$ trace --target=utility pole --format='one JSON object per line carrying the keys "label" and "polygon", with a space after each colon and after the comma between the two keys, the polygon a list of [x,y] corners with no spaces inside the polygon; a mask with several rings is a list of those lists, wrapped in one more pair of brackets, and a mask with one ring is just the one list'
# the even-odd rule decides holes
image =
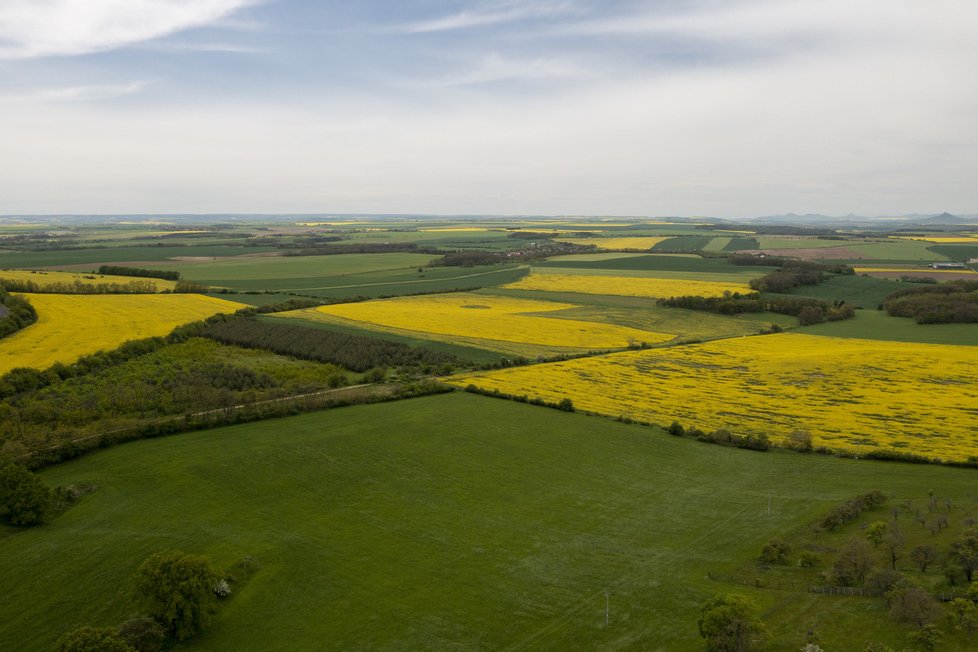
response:
{"label": "utility pole", "polygon": [[771,494],[769,491],[768,498],[768,507],[767,512],[769,516],[771,513]]}
{"label": "utility pole", "polygon": [[609,624],[610,606],[610,595],[609,590],[606,589],[604,593],[606,598],[606,605],[605,622],[606,628]]}

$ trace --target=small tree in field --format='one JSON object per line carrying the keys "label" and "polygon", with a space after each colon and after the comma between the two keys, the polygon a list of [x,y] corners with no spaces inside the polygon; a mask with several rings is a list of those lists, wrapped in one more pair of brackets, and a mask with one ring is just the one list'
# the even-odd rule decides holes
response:
{"label": "small tree in field", "polygon": [[53,502],[53,493],[41,479],[20,464],[0,462],[0,514],[5,514],[8,521],[14,525],[30,526],[42,523]]}
{"label": "small tree in field", "polygon": [[55,648],[57,652],[136,652],[135,648],[128,644],[124,638],[113,628],[96,628],[89,626],[84,626],[61,637],[57,642]]}
{"label": "small tree in field", "polygon": [[760,619],[758,606],[748,597],[738,594],[717,595],[702,607],[698,625],[700,634],[706,641],[707,649],[713,652],[745,652],[750,650],[756,639],[763,637],[765,629]]}
{"label": "small tree in field", "polygon": [[215,608],[216,597],[213,590],[217,577],[205,557],[177,551],[168,551],[154,554],[145,560],[138,569],[135,579],[136,591],[146,604],[149,611],[168,631],[181,640],[197,634],[205,629]]}

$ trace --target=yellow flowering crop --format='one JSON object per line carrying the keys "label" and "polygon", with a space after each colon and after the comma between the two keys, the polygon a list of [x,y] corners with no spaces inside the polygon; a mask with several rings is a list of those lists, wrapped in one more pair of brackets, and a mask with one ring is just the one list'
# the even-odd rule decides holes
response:
{"label": "yellow flowering crop", "polygon": [[551,317],[547,314],[577,307],[571,304],[464,293],[408,297],[324,306],[279,315],[306,318],[318,316],[351,320],[363,327],[374,329],[394,329],[408,332],[412,335],[459,343],[467,343],[505,352],[530,354],[535,352],[510,345],[514,344],[559,347],[577,350],[623,348],[631,343],[646,342],[650,343],[670,340],[674,336],[611,324]]}
{"label": "yellow flowering crop", "polygon": [[938,244],[973,243],[978,243],[978,237],[970,236],[892,236],[898,239],[923,241]]}
{"label": "yellow flowering crop", "polygon": [[455,377],[451,382],[556,402],[568,396],[578,408],[612,416],[623,416],[666,425],[674,421],[708,431],[724,427],[737,434],[766,433],[776,442],[798,428],[810,431],[818,445],[858,452],[877,448],[898,450],[950,460],[962,460],[978,453],[978,383],[974,382],[978,361],[978,347],[847,339],[787,333],[776,335],[737,338],[692,345],[620,353]]}
{"label": "yellow flowering crop", "polygon": [[125,285],[135,282],[154,286],[156,292],[164,290],[172,290],[177,284],[173,281],[151,278],[94,274],[43,270],[0,270],[0,279],[8,279],[16,281],[27,281],[32,282],[43,288],[56,284],[72,285],[78,283],[89,285],[106,285],[110,284]]}
{"label": "yellow flowering crop", "polygon": [[533,290],[657,298],[665,298],[690,295],[711,297],[722,296],[724,292],[738,293],[750,293],[751,289],[745,284],[680,279],[676,278],[653,278],[603,275],[542,273],[536,271],[514,283],[503,286],[509,289]]}
{"label": "yellow flowering crop", "polygon": [[562,238],[558,241],[574,244],[585,245],[594,245],[599,249],[621,249],[648,250],[660,242],[669,239],[671,236],[665,237],[619,237],[597,238]]}
{"label": "yellow flowering crop", "polygon": [[45,368],[57,362],[70,363],[87,354],[114,348],[127,340],[164,335],[179,325],[205,318],[219,312],[233,312],[245,306],[238,303],[196,294],[112,295],[80,295],[30,294],[25,296],[35,308],[39,317],[37,323],[0,340],[0,375],[16,367]]}

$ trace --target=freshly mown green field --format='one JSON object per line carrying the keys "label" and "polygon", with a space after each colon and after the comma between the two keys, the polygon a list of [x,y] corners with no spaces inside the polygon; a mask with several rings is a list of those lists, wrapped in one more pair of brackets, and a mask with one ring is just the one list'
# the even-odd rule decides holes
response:
{"label": "freshly mown green field", "polygon": [[[133,612],[126,598],[128,578],[146,555],[173,548],[204,554],[225,569],[246,556],[256,557],[261,569],[220,610],[206,634],[175,649],[200,650],[339,649],[430,650],[535,649],[700,650],[696,621],[701,603],[717,592],[751,593],[773,625],[772,650],[799,650],[809,627],[816,625],[826,650],[862,649],[869,640],[905,648],[909,630],[888,620],[882,601],[746,588],[707,578],[738,569],[774,536],[815,519],[841,500],[877,488],[897,499],[925,499],[932,486],[958,503],[976,500],[975,471],[846,460],[785,452],[758,453],[717,447],[668,436],[659,430],[489,398],[459,393],[392,403],[348,408],[122,445],[43,472],[47,483],[95,482],[99,490],[50,524],[34,529],[0,528],[0,569],[6,596],[0,604],[0,638],[10,650],[48,650],[60,634],[83,624],[113,626]],[[942,650],[967,649],[948,637]],[[610,619],[605,626],[605,590],[609,595]]]}

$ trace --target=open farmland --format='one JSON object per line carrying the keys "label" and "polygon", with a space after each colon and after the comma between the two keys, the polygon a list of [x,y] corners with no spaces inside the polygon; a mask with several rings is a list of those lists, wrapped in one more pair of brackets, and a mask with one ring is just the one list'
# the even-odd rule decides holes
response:
{"label": "open farmland", "polygon": [[653,298],[665,298],[692,295],[713,297],[722,296],[725,292],[736,293],[748,293],[752,291],[746,284],[669,278],[632,277],[623,275],[569,274],[552,273],[547,269],[543,272],[534,271],[528,276],[515,283],[503,287],[509,289],[629,296]]}
{"label": "open farmland", "polygon": [[379,254],[350,254],[303,256],[263,256],[208,260],[195,258],[154,264],[160,269],[181,271],[183,278],[215,287],[226,287],[241,291],[276,292],[290,292],[323,297],[379,296],[452,290],[502,284],[516,280],[527,272],[517,265],[469,267],[427,267],[435,257],[427,254],[405,253],[383,253]]}
{"label": "open farmland", "polygon": [[164,335],[179,325],[205,318],[220,312],[231,313],[245,306],[231,301],[194,294],[122,295],[79,295],[31,294],[26,296],[38,312],[38,322],[0,341],[0,375],[18,367],[45,368],[56,363],[70,363],[85,355],[114,348],[128,340]]}
{"label": "open farmland", "polygon": [[[707,579],[752,559],[769,539],[819,517],[840,501],[875,488],[886,492],[894,503],[907,499],[925,502],[930,488],[962,505],[975,502],[974,471],[886,464],[780,452],[764,454],[707,446],[642,427],[460,393],[337,410],[127,444],[43,471],[48,485],[93,482],[99,490],[47,526],[23,531],[0,525],[0,573],[5,579],[6,600],[0,601],[0,638],[10,650],[50,650],[59,635],[80,625],[115,626],[132,612],[125,586],[140,561],[157,550],[180,549],[209,556],[220,569],[254,555],[260,568],[222,604],[209,631],[178,649],[243,651],[337,649],[702,650],[695,626],[701,604],[714,593],[736,591],[754,596],[774,633],[769,650],[797,650],[814,620],[827,650],[861,650],[870,640],[905,648],[910,629],[890,622],[882,601],[748,588]],[[968,650],[963,635],[948,636],[942,650]],[[610,591],[610,623],[604,626],[605,590]]]}
{"label": "open farmland", "polygon": [[8,280],[33,283],[42,288],[49,288],[53,286],[94,285],[100,286],[123,285],[134,283],[151,286],[156,293],[166,290],[173,290],[177,282],[153,278],[65,272],[42,270],[0,270],[0,280]]}
{"label": "open farmland", "polygon": [[610,324],[554,318],[549,313],[576,308],[573,304],[466,293],[410,297],[346,304],[338,304],[280,314],[280,316],[345,324],[355,323],[369,329],[392,330],[453,343],[530,356],[552,353],[624,348],[632,344],[643,342],[654,343],[673,339],[670,335]]}
{"label": "open farmland", "polygon": [[818,445],[854,452],[885,448],[950,460],[963,460],[978,454],[978,388],[973,379],[978,360],[978,347],[828,338],[796,333],[722,340],[702,344],[625,353],[455,377],[454,384],[555,401],[570,397],[576,406],[598,413],[666,424],[674,420],[706,430],[726,428],[738,434],[764,433],[777,440],[797,429],[810,430]]}
{"label": "open farmland", "polygon": [[668,237],[604,237],[600,238],[562,238],[558,241],[574,244],[583,245],[595,245],[598,249],[617,250],[639,250],[644,251],[649,250],[660,242],[669,239]]}

